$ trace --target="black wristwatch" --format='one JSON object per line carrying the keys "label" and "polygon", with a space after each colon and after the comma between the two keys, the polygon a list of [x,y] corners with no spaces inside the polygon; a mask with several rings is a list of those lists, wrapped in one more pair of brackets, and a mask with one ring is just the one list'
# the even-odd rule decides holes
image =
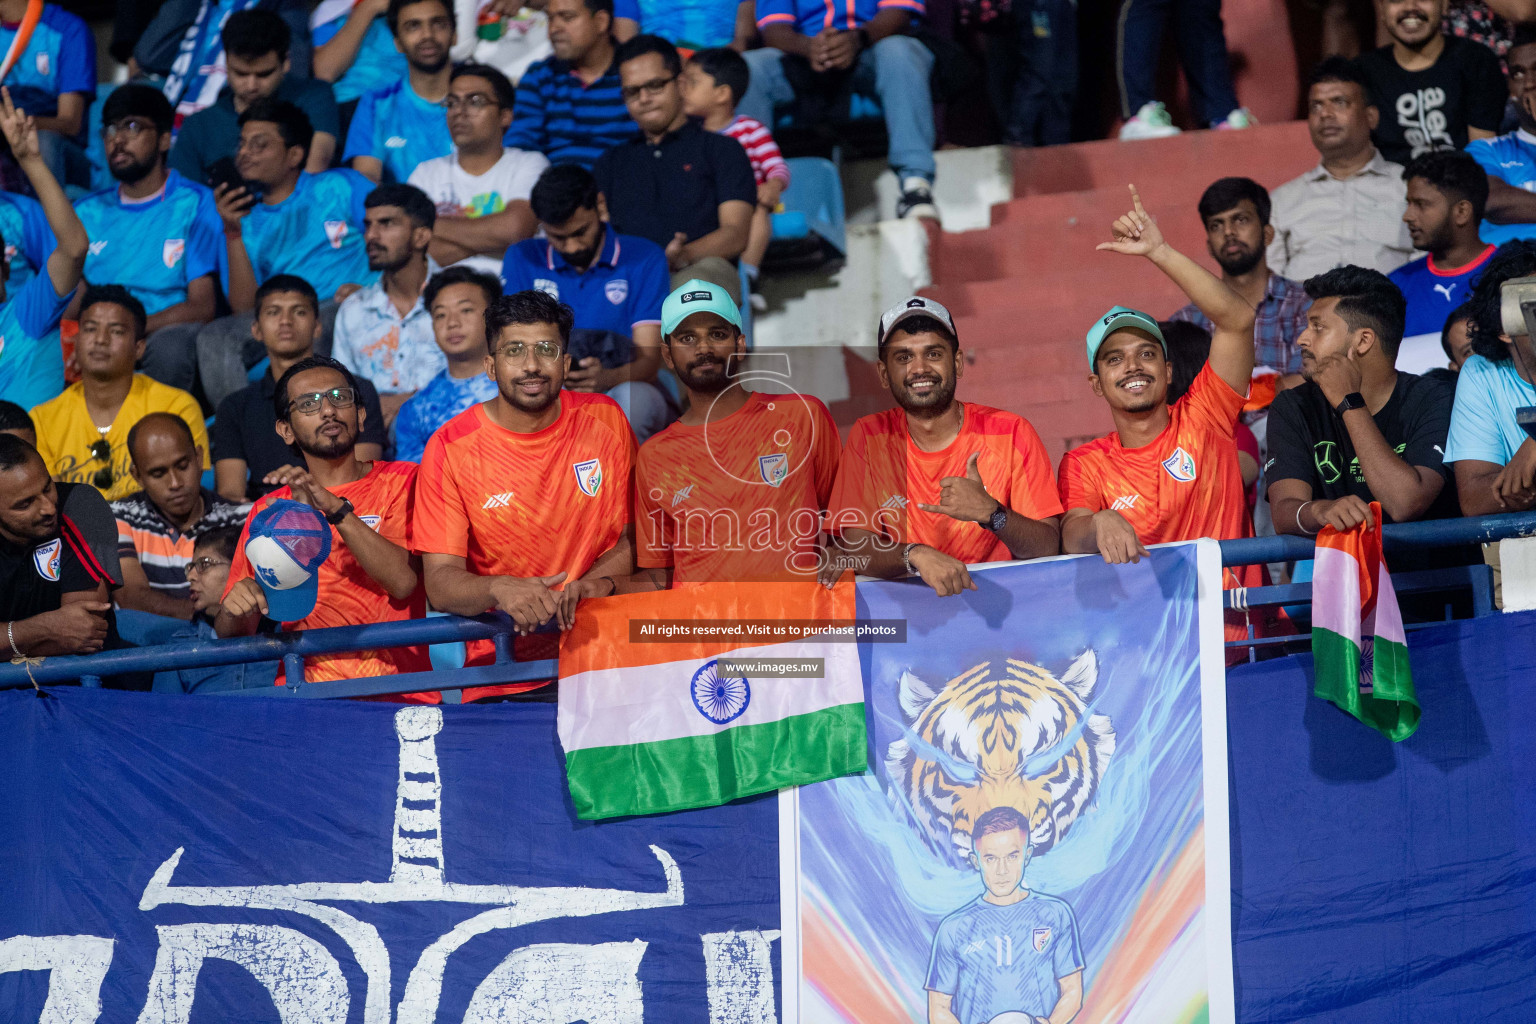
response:
{"label": "black wristwatch", "polygon": [[1362,395],[1358,392],[1354,392],[1346,394],[1339,404],[1335,407],[1335,411],[1341,416],[1350,410],[1366,408],[1366,403]]}
{"label": "black wristwatch", "polygon": [[353,503],[348,499],[344,498],[341,504],[334,512],[325,514],[325,518],[330,525],[335,526],[339,526],[349,514],[351,514],[354,508]]}
{"label": "black wristwatch", "polygon": [[1000,501],[997,508],[991,515],[987,521],[981,524],[986,529],[996,534],[1006,527],[1008,520],[1008,509]]}

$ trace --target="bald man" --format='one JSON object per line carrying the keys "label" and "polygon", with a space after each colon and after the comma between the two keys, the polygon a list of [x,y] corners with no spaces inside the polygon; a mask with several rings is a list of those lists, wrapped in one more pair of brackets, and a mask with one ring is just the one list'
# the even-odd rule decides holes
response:
{"label": "bald man", "polygon": [[249,506],[235,504],[201,486],[203,455],[184,419],[169,413],[152,413],[139,420],[128,432],[127,444],[131,460],[130,473],[140,490],[111,503],[117,526],[123,585],[116,595],[119,607],[189,621],[194,611],[186,572],[193,559],[195,536],[207,530],[243,524]]}

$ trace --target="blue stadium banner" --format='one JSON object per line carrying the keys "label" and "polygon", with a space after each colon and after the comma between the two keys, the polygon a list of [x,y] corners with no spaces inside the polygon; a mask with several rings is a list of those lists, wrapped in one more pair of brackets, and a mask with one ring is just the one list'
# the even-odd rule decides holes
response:
{"label": "blue stadium banner", "polygon": [[593,824],[577,821],[567,798],[553,706],[423,707],[371,702],[199,698],[63,689],[0,693],[0,765],[9,781],[0,798],[0,1019],[31,1024],[417,1024],[715,1022],[766,1024],[779,1018],[779,879],[776,800],[771,796],[706,810]]}
{"label": "blue stadium banner", "polygon": [[860,586],[859,618],[906,619],[908,643],[863,648],[872,772],[799,788],[781,804],[782,847],[799,885],[786,893],[785,961],[798,981],[785,982],[786,1014],[822,1024],[917,1021],[939,1024],[1036,1024],[1043,1019],[1129,1024],[1230,1024],[1235,1020],[1230,908],[1226,728],[1220,554],[1215,541],[1160,547],[1137,565],[1109,566],[1098,557],[1066,558],[970,570],[978,590],[943,599],[912,581]]}

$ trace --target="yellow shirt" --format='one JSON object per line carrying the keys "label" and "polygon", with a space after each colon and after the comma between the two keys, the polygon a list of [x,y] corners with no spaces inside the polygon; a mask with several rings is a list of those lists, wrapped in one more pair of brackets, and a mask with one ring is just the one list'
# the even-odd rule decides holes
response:
{"label": "yellow shirt", "polygon": [[97,487],[108,501],[119,499],[140,489],[129,472],[130,461],[127,440],[130,429],[143,417],[154,412],[168,412],[185,420],[202,455],[203,469],[210,468],[209,447],[201,409],[190,394],[135,373],[130,391],[106,435],[101,434],[87,411],[82,382],[72,385],[57,397],[30,410],[38,438],[38,448],[55,481],[97,484],[98,475],[109,463],[92,455],[91,447],[104,436],[110,446],[111,484]]}

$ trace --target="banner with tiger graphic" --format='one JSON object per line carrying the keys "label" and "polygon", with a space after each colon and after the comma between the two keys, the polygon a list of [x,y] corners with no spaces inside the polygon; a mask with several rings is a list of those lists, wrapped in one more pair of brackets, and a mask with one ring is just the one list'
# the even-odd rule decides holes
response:
{"label": "banner with tiger graphic", "polygon": [[1230,1024],[1234,1023],[1220,551],[1215,541],[1157,547],[1140,564],[1111,566],[1095,555],[970,568],[978,590],[942,599],[917,580],[860,585],[858,618],[906,620],[906,643],[863,646],[871,771],[785,792],[780,815],[784,918],[785,1020],[819,1024],[926,1021],[930,1024]]}

